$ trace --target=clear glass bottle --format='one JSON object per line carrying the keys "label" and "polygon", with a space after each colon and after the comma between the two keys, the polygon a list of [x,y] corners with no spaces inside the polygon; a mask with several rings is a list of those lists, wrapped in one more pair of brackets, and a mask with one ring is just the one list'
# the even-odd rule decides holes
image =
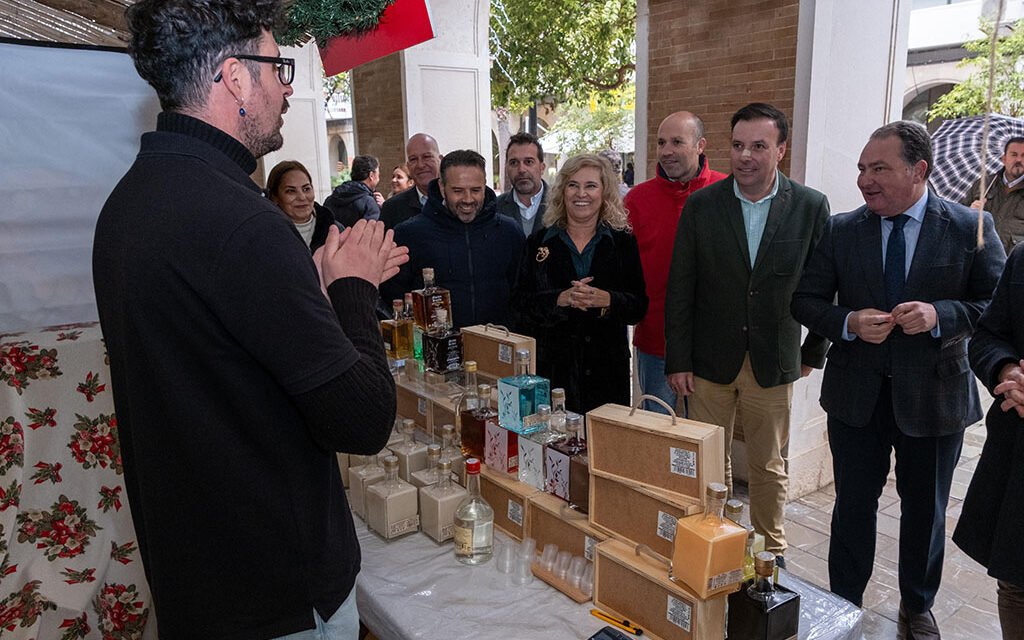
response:
{"label": "clear glass bottle", "polygon": [[439,479],[439,473],[438,468],[441,458],[442,446],[438,444],[430,444],[427,448],[427,461],[426,468],[412,473],[410,483],[415,487],[419,488],[437,483]]}
{"label": "clear glass bottle", "polygon": [[479,474],[480,470],[480,460],[471,457],[466,463],[467,473],[467,495],[457,508],[454,519],[455,556],[459,562],[472,565],[481,564],[490,560],[493,550],[493,525],[494,513],[492,508],[481,495]]}
{"label": "clear glass bottle", "polygon": [[551,402],[552,412],[550,420],[550,427],[553,432],[564,434],[566,433],[566,419],[567,413],[565,403],[565,390],[562,388],[555,388],[551,390]]}
{"label": "clear glass bottle", "polygon": [[435,285],[435,269],[427,267],[422,269],[422,275],[424,283],[424,288],[412,291],[414,323],[426,332],[436,320],[436,310],[444,309],[447,315],[451,318],[451,307],[450,292],[446,289]]}
{"label": "clear glass bottle", "polygon": [[388,540],[417,531],[419,527],[418,504],[418,492],[416,488],[398,478],[399,468],[398,457],[388,455],[384,460],[385,479],[368,487],[366,491],[366,505],[367,515],[366,520],[369,528]]}
{"label": "clear glass bottle", "polygon": [[453,329],[448,317],[448,311],[444,309],[437,309],[435,313],[436,319],[430,330],[423,335],[423,352],[424,362],[428,371],[444,374],[445,373],[459,370],[462,366],[462,336],[460,331]]}
{"label": "clear glass bottle", "polygon": [[486,429],[485,425],[489,421],[497,423],[498,419],[498,412],[491,407],[491,386],[487,384],[479,384],[477,390],[480,406],[474,410],[465,410],[461,412],[460,420],[461,428],[461,444],[463,456],[472,456],[482,460],[484,453],[485,435]]}
{"label": "clear glass bottle", "polygon": [[403,433],[403,442],[392,447],[391,450],[398,459],[399,467],[399,477],[406,482],[410,482],[412,473],[427,468],[427,446],[415,441],[415,422],[411,419],[403,419],[402,429]]}
{"label": "clear glass bottle", "polygon": [[422,362],[423,358],[422,344],[423,328],[414,322],[413,299],[413,295],[410,291],[404,294],[404,316],[412,323],[413,339],[413,357],[417,362]]}
{"label": "clear glass bottle", "polygon": [[519,480],[536,488],[541,491],[545,490],[545,465],[546,451],[548,446],[565,438],[566,434],[553,431],[550,427],[551,409],[548,405],[542,404],[535,415],[528,418],[531,423],[538,423],[542,425],[541,429],[522,435],[518,439],[519,455]]}
{"label": "clear glass bottle", "polygon": [[701,598],[706,598],[732,589],[742,581],[744,552],[747,536],[747,530],[724,517],[724,508],[728,491],[724,484],[710,482],[706,491],[706,505],[704,513],[678,519],[673,550],[672,578],[683,583]]}
{"label": "clear glass bottle", "polygon": [[382,336],[387,357],[393,360],[402,360],[412,357],[413,349],[413,341],[412,322],[405,317],[403,301],[396,299],[393,303],[393,317],[380,322]]}
{"label": "clear glass bottle", "polygon": [[550,403],[550,380],[529,373],[531,356],[529,350],[516,350],[516,375],[499,379],[498,384],[498,402],[499,424],[515,433],[529,433],[530,427],[524,428],[523,422],[526,417],[536,413],[538,405]]}
{"label": "clear glass bottle", "polygon": [[377,456],[372,457],[368,464],[349,468],[349,500],[352,511],[365,520],[366,509],[365,496],[365,491],[368,486],[383,480],[385,476],[381,461],[389,454],[386,450]]}
{"label": "clear glass bottle", "polygon": [[583,436],[583,416],[573,413],[569,413],[566,419],[567,437],[550,444],[545,453],[545,466],[546,490],[566,501],[570,501],[571,475],[571,461],[573,457],[586,454],[587,448],[586,441]]}
{"label": "clear glass bottle", "polygon": [[755,576],[755,564],[753,547],[755,536],[754,530],[751,527],[748,532],[744,550],[743,573],[743,581],[745,582],[753,580]]}
{"label": "clear glass bottle", "polygon": [[468,360],[464,362],[465,380],[465,392],[462,399],[461,406],[461,411],[471,411],[477,409],[480,405],[480,399],[478,395],[477,370],[477,362]]}
{"label": "clear glass bottle", "polygon": [[465,499],[468,494],[466,490],[452,481],[452,468],[449,461],[444,460],[438,464],[439,481],[435,484],[422,487],[420,491],[421,524],[423,532],[437,542],[444,542],[454,537],[454,521],[457,508]]}

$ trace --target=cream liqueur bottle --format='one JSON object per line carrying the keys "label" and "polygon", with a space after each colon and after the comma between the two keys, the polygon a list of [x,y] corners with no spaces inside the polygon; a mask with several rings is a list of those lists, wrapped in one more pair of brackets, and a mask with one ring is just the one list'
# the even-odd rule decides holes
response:
{"label": "cream liqueur bottle", "polygon": [[467,490],[453,482],[451,478],[452,474],[450,461],[444,460],[438,466],[438,474],[439,480],[437,484],[425,486],[420,489],[421,523],[423,532],[437,542],[444,542],[454,537],[454,519],[456,510],[467,495]]}
{"label": "cream liqueur bottle", "polygon": [[416,442],[414,438],[415,422],[410,419],[404,419],[402,427],[403,435],[403,442],[392,447],[391,450],[398,460],[399,466],[399,477],[406,482],[411,482],[411,474],[416,471],[424,470],[427,466],[427,446]]}
{"label": "cream liqueur bottle", "polygon": [[388,540],[419,530],[417,491],[412,485],[398,478],[398,457],[388,455],[384,460],[385,479],[368,487],[366,491],[366,520],[369,528]]}
{"label": "cream liqueur bottle", "polygon": [[366,509],[365,504],[365,490],[369,486],[384,479],[384,469],[381,463],[388,453],[382,453],[371,458],[371,463],[358,467],[349,467],[350,478],[349,487],[350,492],[349,499],[352,511],[365,520]]}

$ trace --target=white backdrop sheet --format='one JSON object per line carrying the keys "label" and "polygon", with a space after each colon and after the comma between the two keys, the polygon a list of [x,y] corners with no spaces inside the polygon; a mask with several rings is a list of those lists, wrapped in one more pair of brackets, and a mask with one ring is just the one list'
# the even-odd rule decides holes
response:
{"label": "white backdrop sheet", "polygon": [[97,319],[91,272],[92,239],[96,220],[102,204],[135,157],[142,132],[154,129],[159,105],[154,91],[138,76],[128,54],[113,51],[0,43],[0,59],[4,73],[4,86],[0,94],[0,332]]}

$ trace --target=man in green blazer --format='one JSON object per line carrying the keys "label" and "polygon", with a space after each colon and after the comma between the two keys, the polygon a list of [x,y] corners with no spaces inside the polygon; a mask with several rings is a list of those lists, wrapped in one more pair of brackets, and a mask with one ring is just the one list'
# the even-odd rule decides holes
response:
{"label": "man in green blazer", "polygon": [[829,203],[823,194],[788,180],[777,168],[786,150],[788,123],[785,115],[770,104],[754,103],[741,108],[732,118],[731,176],[692,194],[683,209],[677,229],[666,299],[666,376],[679,397],[688,397],[690,418],[724,428],[726,481],[732,488],[731,447],[735,415],[740,414],[747,451],[751,523],[765,537],[767,550],[782,558],[786,548],[783,522],[788,480],[784,457],[788,452],[792,382],[824,364],[826,340],[811,333],[800,346],[801,328],[789,312],[790,298],[829,216]]}

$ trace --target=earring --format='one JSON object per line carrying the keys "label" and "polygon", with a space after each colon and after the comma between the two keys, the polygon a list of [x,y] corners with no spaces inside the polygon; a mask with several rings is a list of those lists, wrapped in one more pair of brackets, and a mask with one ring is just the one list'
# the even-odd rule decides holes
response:
{"label": "earring", "polygon": [[244,108],[240,106],[239,110],[239,114],[241,117],[245,117],[246,116],[246,112]]}

